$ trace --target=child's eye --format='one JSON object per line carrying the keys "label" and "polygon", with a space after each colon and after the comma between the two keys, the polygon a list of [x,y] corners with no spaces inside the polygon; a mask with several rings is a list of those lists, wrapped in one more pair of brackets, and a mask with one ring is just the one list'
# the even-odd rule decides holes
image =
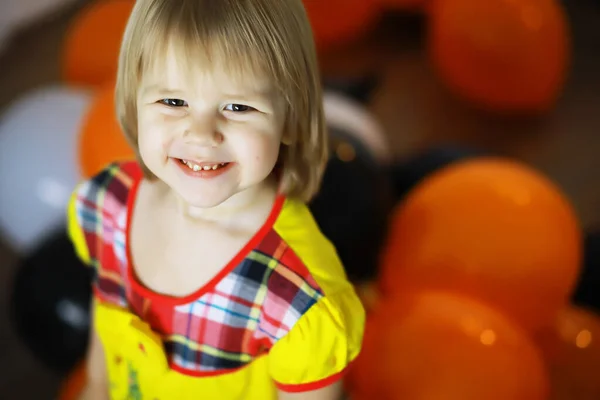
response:
{"label": "child's eye", "polygon": [[224,108],[228,111],[231,111],[239,113],[241,113],[255,110],[255,109],[249,106],[240,104],[229,104]]}
{"label": "child's eye", "polygon": [[183,101],[185,100],[168,98],[167,99],[163,99],[159,100],[159,103],[166,105],[170,107],[183,107],[187,106],[187,102]]}

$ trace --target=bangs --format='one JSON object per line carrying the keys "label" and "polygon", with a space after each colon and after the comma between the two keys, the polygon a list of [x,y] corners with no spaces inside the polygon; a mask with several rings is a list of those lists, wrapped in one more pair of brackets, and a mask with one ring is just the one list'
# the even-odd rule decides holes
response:
{"label": "bangs", "polygon": [[252,2],[224,0],[207,0],[185,1],[161,0],[151,15],[147,15],[145,34],[141,45],[139,62],[140,76],[153,68],[167,57],[176,57],[179,64],[190,77],[198,73],[198,68],[221,68],[234,78],[241,79],[261,75],[273,78],[273,83],[281,94],[286,92],[282,84],[286,79],[280,52],[274,42],[268,39],[268,35],[264,20],[260,24],[251,6]]}

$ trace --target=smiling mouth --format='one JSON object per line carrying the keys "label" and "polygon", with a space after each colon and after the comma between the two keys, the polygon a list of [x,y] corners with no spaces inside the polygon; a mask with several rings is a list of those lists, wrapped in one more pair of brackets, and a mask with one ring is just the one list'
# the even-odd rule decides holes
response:
{"label": "smiling mouth", "polygon": [[180,163],[186,166],[191,170],[196,172],[201,171],[213,171],[218,170],[225,167],[229,165],[229,162],[219,163],[205,163],[197,164],[191,161],[186,160],[182,159],[177,159]]}

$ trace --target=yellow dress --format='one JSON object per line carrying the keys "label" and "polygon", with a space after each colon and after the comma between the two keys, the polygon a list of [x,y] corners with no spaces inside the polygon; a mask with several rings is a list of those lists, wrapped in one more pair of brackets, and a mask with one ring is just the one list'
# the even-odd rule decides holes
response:
{"label": "yellow dress", "polygon": [[296,392],[310,391],[329,385],[342,378],[344,372],[360,351],[364,326],[365,313],[352,285],[348,282],[333,245],[323,236],[305,205],[282,196],[278,197],[266,223],[238,254],[208,284],[189,296],[171,297],[152,292],[138,281],[131,265],[128,238],[131,212],[142,173],[137,162],[113,163],[93,178],[78,185],[71,198],[68,213],[69,233],[80,258],[95,270],[95,326],[103,344],[107,363],[111,398],[115,400],[134,399],[166,400],[171,399],[269,400],[277,398],[277,390]]}

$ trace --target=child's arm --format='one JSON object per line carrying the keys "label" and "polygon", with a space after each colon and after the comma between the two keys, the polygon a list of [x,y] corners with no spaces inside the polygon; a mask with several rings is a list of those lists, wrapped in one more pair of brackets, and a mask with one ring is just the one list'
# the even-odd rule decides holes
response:
{"label": "child's arm", "polygon": [[295,393],[290,393],[279,391],[278,396],[278,400],[337,400],[341,399],[342,393],[342,385],[340,382],[336,382],[336,383],[314,391],[309,392]]}
{"label": "child's arm", "polygon": [[109,400],[107,372],[103,347],[99,337],[95,330],[94,319],[94,302],[92,302],[91,311],[91,315],[90,338],[86,363],[87,381],[86,385],[80,396],[79,400]]}

